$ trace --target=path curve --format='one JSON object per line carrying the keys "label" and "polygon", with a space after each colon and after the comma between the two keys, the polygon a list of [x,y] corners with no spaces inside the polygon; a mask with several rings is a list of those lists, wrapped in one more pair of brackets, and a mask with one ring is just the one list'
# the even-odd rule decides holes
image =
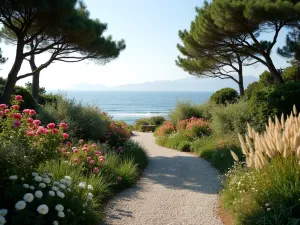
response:
{"label": "path curve", "polygon": [[218,192],[220,187],[220,183],[218,177],[218,173],[207,161],[192,155],[177,151],[161,147],[155,144],[155,140],[152,133],[146,133],[134,132],[134,136],[132,139],[140,143],[147,151],[149,155],[149,166],[145,171],[143,176],[136,186],[121,193],[107,205],[106,214],[106,220],[105,224],[110,225],[222,225],[221,220],[217,218],[217,212]]}

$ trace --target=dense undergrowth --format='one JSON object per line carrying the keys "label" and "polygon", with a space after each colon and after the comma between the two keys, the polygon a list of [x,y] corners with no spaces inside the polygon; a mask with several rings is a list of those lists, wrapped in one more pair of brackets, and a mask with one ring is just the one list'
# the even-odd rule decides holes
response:
{"label": "dense undergrowth", "polygon": [[16,95],[10,107],[0,103],[0,220],[2,224],[81,224],[96,224],[103,219],[103,204],[116,193],[134,184],[148,164],[147,154],[140,145],[130,140],[130,130],[124,122],[114,121],[104,112],[92,106],[84,106],[80,103],[56,95],[56,102],[48,102],[45,106],[39,105],[34,109],[21,108],[24,103],[24,98],[20,95]]}

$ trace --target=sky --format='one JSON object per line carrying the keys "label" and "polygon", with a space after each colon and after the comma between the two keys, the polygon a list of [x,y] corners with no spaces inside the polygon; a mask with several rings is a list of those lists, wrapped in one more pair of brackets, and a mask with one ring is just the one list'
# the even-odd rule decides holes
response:
{"label": "sky", "polygon": [[[93,84],[103,84],[109,86],[115,86],[119,85],[161,80],[175,80],[191,76],[175,65],[175,61],[179,53],[176,46],[180,41],[178,34],[178,30],[188,29],[196,15],[194,7],[203,5],[204,0],[153,0],[149,1],[139,0],[85,0],[87,7],[91,14],[91,17],[100,19],[100,21],[108,24],[108,28],[105,35],[112,35],[115,40],[125,39],[127,48],[122,52],[118,58],[105,65],[98,65],[91,62],[70,63],[56,62],[41,72],[40,85],[50,90],[66,89],[74,84],[86,83]],[[6,77],[12,65],[15,52],[15,46],[8,46],[3,40],[0,44],[4,56],[10,58],[5,64],[0,66],[0,76]],[[245,75],[252,75],[256,76],[267,68],[261,65],[258,65],[250,68],[245,68]],[[287,61],[273,52],[272,57],[277,68],[286,67]],[[19,75],[30,72],[29,64],[25,60]],[[37,58],[37,64],[43,63],[47,58],[47,53]],[[284,44],[285,35],[281,34],[276,47]],[[18,85],[24,85],[31,78],[19,80]]]}

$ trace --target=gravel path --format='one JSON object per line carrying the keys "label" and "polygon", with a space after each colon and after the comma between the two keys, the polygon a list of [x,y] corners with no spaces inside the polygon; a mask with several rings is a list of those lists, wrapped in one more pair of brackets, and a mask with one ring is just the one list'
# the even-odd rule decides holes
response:
{"label": "gravel path", "polygon": [[106,225],[222,225],[221,220],[217,218],[216,212],[220,183],[218,179],[218,173],[209,163],[204,160],[192,155],[157,146],[154,138],[151,133],[143,133],[135,132],[133,139],[143,145],[147,150],[150,156],[149,165],[141,179],[136,186],[121,193],[108,204],[106,214]]}

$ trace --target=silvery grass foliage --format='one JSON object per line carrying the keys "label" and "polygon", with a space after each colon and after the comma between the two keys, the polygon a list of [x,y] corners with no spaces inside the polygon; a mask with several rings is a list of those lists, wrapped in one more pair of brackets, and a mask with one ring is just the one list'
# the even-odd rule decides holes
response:
{"label": "silvery grass foliage", "polygon": [[247,162],[240,162],[237,156],[232,152],[233,157],[237,160],[235,167],[230,170],[225,176],[224,185],[221,196],[223,206],[229,210],[235,219],[236,224],[250,225],[254,224],[275,225],[296,225],[300,224],[300,172],[299,157],[300,145],[299,141],[300,135],[300,118],[294,106],[293,113],[285,119],[283,115],[280,122],[276,117],[274,122],[270,120],[264,133],[257,133],[248,125],[248,133],[245,139],[240,136],[240,142]]}
{"label": "silvery grass foliage", "polygon": [[[262,134],[255,132],[253,128],[248,124],[248,133],[245,137],[245,140],[240,134],[239,137],[240,141],[243,152],[246,158],[246,163],[248,167],[254,167],[257,169],[261,169],[273,158],[278,156],[286,158],[291,155],[293,155],[300,159],[300,115],[298,115],[295,105],[293,111],[290,116],[288,116],[286,121],[283,114],[281,118],[281,122],[276,116],[274,123],[269,117],[269,123],[266,127],[266,131]],[[233,152],[233,156],[237,161],[238,159]]]}
{"label": "silvery grass foliage", "polygon": [[28,177],[19,177],[16,175],[11,175],[9,178],[12,184],[7,190],[4,195],[4,200],[9,200],[4,202],[9,205],[2,205],[0,202],[0,224],[53,224],[81,224],[85,220],[92,209],[94,209],[94,202],[93,186],[84,181],[74,183],[71,176],[65,176],[61,179],[57,180],[52,179],[53,175],[50,173],[39,174],[36,172],[32,172]]}

